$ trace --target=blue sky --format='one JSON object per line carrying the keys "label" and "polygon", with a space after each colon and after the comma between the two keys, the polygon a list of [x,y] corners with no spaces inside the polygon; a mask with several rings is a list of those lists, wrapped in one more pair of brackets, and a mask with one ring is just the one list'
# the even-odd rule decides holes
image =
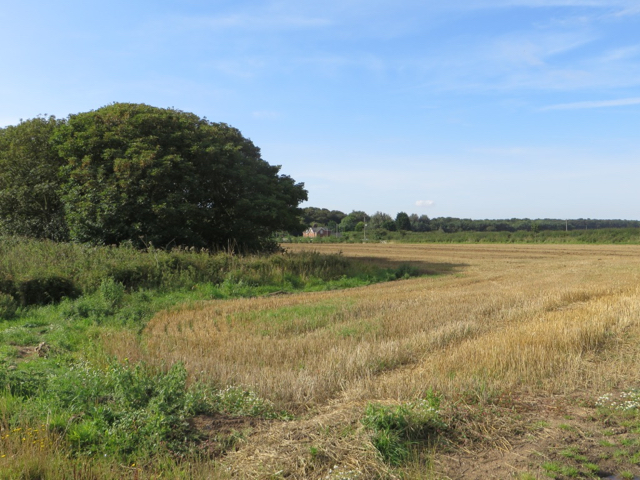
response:
{"label": "blue sky", "polygon": [[0,12],[1,73],[0,78],[0,127],[45,113],[62,117],[117,102],[136,102],[188,111],[236,127],[261,148],[264,159],[307,186],[310,205],[345,211],[358,210],[476,218],[640,218],[640,4],[635,0],[450,0],[446,2],[387,0],[167,1],[24,1],[4,4]]}

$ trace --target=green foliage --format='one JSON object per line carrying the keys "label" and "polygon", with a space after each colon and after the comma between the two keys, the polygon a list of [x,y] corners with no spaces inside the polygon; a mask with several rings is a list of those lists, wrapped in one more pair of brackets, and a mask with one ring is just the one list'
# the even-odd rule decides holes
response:
{"label": "green foliage", "polygon": [[153,245],[164,247],[179,245],[252,251],[275,249],[271,237],[276,230],[301,231],[299,203],[307,199],[307,191],[287,175],[279,175],[280,167],[271,165],[262,159],[258,148],[237,130],[225,124],[209,122],[192,114],[172,109],[162,109],[140,104],[116,104],[93,111],[72,115],[65,121],[42,117],[25,121],[16,126],[0,130],[0,234],[75,241],[106,245],[128,241],[138,247]]}
{"label": "green foliage", "polygon": [[359,222],[366,222],[369,217],[365,212],[361,211],[353,211],[341,219],[340,226],[340,230],[346,232],[355,230],[356,226]]}
{"label": "green foliage", "polygon": [[113,278],[107,278],[102,281],[99,288],[100,297],[107,306],[112,310],[114,310],[120,307],[125,293],[125,288],[123,284],[114,280]]}
{"label": "green foliage", "polygon": [[406,264],[402,264],[395,269],[395,277],[399,279],[402,278],[406,279],[411,277],[418,276],[420,273],[418,268],[412,265],[404,263]]}
{"label": "green foliage", "polygon": [[236,129],[224,124],[213,123],[189,113],[139,104],[113,104],[94,111],[72,115],[57,131],[55,139],[60,155],[67,161],[61,172],[65,180],[62,186],[63,198],[71,238],[77,241],[108,245],[129,241],[139,246],[140,241],[162,247],[181,245],[212,248],[237,248],[243,250],[263,250],[272,246],[270,238],[273,231],[299,228],[299,203],[308,197],[302,185],[295,183],[290,177],[278,174],[280,167],[270,165],[261,158],[259,149]]}
{"label": "green foliage", "polygon": [[51,142],[52,135],[62,123],[52,116],[35,118],[0,130],[0,234],[23,235],[38,238],[47,238],[61,240],[67,239],[67,231],[62,203],[58,193],[60,182],[58,172],[64,161],[58,154]]}
{"label": "green foliage", "polygon": [[17,297],[21,305],[43,305],[60,301],[63,297],[75,298],[78,294],[73,284],[69,279],[57,276],[46,276],[42,277],[29,279],[17,282],[16,289]]}
{"label": "green foliage", "polygon": [[92,247],[76,244],[65,244],[0,236],[0,293],[5,294],[1,303],[11,310],[14,303],[23,305],[42,304],[60,301],[63,297],[74,298],[81,294],[90,295],[99,290],[98,298],[87,300],[101,302],[107,310],[113,310],[120,306],[125,294],[143,289],[159,289],[172,290],[210,283],[228,288],[242,284],[250,287],[271,286],[277,289],[287,288],[300,289],[313,279],[319,279],[323,282],[365,274],[377,275],[383,270],[376,267],[363,265],[338,255],[324,255],[314,252],[291,254],[275,254],[268,256],[239,256],[221,253],[213,255],[208,252],[177,248],[170,251],[151,249],[140,251],[127,246],[115,247]]}
{"label": "green foliage", "polygon": [[[470,233],[475,232],[488,234],[501,232],[522,234],[527,233],[537,233],[551,231],[558,233],[571,232],[589,233],[593,230],[612,229],[623,231],[640,228],[640,221],[634,220],[623,220],[573,219],[569,220],[561,219],[539,219],[534,221],[526,218],[522,219],[515,218],[490,220],[490,219],[479,220],[450,217],[438,217],[431,220],[427,215],[407,214],[403,212],[397,213],[395,222],[388,214],[377,211],[368,222],[368,226],[372,229],[383,229],[389,231],[399,231],[446,233]],[[342,219],[341,230],[345,232],[353,231],[357,222],[362,221],[367,222],[365,212],[359,211],[354,211]],[[325,211],[327,210],[308,207],[308,211]]]}
{"label": "green foliage", "polygon": [[[93,326],[110,326],[140,329],[155,311],[183,302],[210,299],[258,296],[276,292],[315,291],[355,287],[419,274],[415,268],[401,266],[397,269],[386,269],[370,264],[361,263],[339,255],[325,255],[314,252],[260,256],[215,255],[177,248],[171,251],[150,249],[142,252],[129,247],[96,247],[6,237],[0,239],[0,319],[15,319],[11,333],[0,331],[0,337],[17,344],[36,344],[44,340],[63,350],[75,351],[82,344],[83,332]],[[28,318],[28,324],[47,326],[55,318],[67,319],[58,327],[47,331],[46,338],[40,338],[28,328],[19,327],[20,318]],[[52,283],[55,288],[44,288],[29,296],[20,296],[16,285],[49,285],[52,278],[61,280]],[[23,307],[61,300],[59,305],[41,309]]]}
{"label": "green foliage", "polygon": [[45,424],[49,431],[58,433],[64,438],[75,455],[112,455],[125,460],[141,456],[157,455],[164,451],[183,452],[193,447],[198,440],[193,434],[188,420],[196,415],[223,412],[228,414],[266,418],[290,418],[286,412],[275,411],[272,403],[243,388],[232,387],[219,391],[200,384],[187,385],[187,374],[182,364],[175,364],[166,371],[155,371],[142,364],[133,366],[112,362],[101,368],[86,362],[42,361],[32,362],[12,371],[0,365],[0,384],[3,388],[0,396],[13,405],[10,428],[27,421],[36,424]]}
{"label": "green foliage", "polygon": [[381,228],[388,231],[393,232],[397,231],[397,224],[392,220],[386,220],[381,224]]}
{"label": "green foliage", "polygon": [[187,386],[185,368],[178,363],[165,372],[154,372],[143,365],[130,366],[112,363],[104,368],[97,368],[87,363],[73,363],[69,365],[49,365],[47,375],[35,375],[33,369],[21,369],[12,372],[0,371],[7,389],[4,394],[21,400],[20,412],[13,422],[17,424],[22,418],[29,418],[33,421],[48,423],[48,428],[63,435],[76,455],[110,454],[125,459],[137,455],[157,454],[163,450],[182,451],[190,447],[189,426],[186,420],[196,414],[212,412],[215,407],[211,402],[212,392],[200,385]]}
{"label": "green foliage", "polygon": [[17,309],[17,304],[15,301],[13,296],[0,291],[0,320],[5,319],[5,320],[13,318]]}
{"label": "green foliage", "polygon": [[325,225],[332,229],[331,224],[333,224],[333,228],[342,221],[342,219],[346,216],[343,212],[335,210],[329,210],[325,208],[307,207],[303,209],[302,218],[304,224],[310,226],[315,223],[321,225]]}
{"label": "green foliage", "polygon": [[423,232],[428,231],[431,229],[429,216],[423,215],[418,216],[417,214],[411,214],[409,217],[411,225],[411,230],[417,232]]}
{"label": "green foliage", "polygon": [[399,212],[396,217],[395,222],[397,230],[404,230],[408,231],[412,229],[410,219],[408,215],[404,212]]}
{"label": "green foliage", "polygon": [[17,398],[34,396],[39,392],[45,390],[48,378],[48,374],[50,363],[46,362],[28,362],[16,369],[9,369],[6,365],[0,364],[0,389],[13,397]]}
{"label": "green foliage", "polygon": [[446,427],[440,416],[439,408],[440,402],[439,397],[429,391],[425,399],[407,404],[402,404],[394,407],[377,404],[369,404],[366,408],[362,422],[372,433],[371,440],[386,462],[393,466],[400,466],[408,460],[411,452],[410,447],[415,444],[420,443],[426,444],[437,436],[440,430]]}
{"label": "green foliage", "polygon": [[[512,243],[525,244],[529,243],[572,244],[640,244],[640,228],[609,228],[605,229],[562,231],[554,230],[541,230],[537,235],[528,230],[522,230],[513,232],[505,231],[462,231],[449,233],[442,231],[410,232],[397,232],[381,230],[367,230],[367,237],[373,240],[402,243]],[[335,237],[316,239],[312,241],[319,243],[358,243],[362,241],[362,233],[356,235],[351,232],[347,232],[340,237]],[[297,238],[292,241],[296,242],[308,242],[308,239]]]}
{"label": "green foliage", "polygon": [[45,275],[29,278],[29,277],[13,281],[10,277],[0,281],[0,293],[16,302],[22,306],[33,305],[43,305],[60,301],[64,297],[74,298],[78,296],[77,290],[69,279],[59,276]]}
{"label": "green foliage", "polygon": [[382,225],[393,223],[393,219],[387,214],[379,211],[372,215],[369,222],[369,226],[373,229],[382,228],[386,228]]}
{"label": "green foliage", "polygon": [[214,394],[212,402],[216,409],[232,415],[247,416],[266,418],[278,418],[285,419],[292,418],[285,412],[277,411],[271,401],[259,397],[254,391],[239,387],[231,386]]}

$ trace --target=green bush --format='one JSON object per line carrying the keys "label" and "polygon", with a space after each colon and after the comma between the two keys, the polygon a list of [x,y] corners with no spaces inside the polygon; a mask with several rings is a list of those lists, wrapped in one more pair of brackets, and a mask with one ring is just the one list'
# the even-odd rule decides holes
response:
{"label": "green bush", "polygon": [[79,291],[69,279],[58,276],[44,276],[41,277],[23,280],[16,283],[16,291],[19,302],[22,306],[33,305],[44,305],[59,302],[63,297],[74,298],[79,295]]}
{"label": "green bush", "polygon": [[0,293],[13,297],[15,301],[22,306],[35,305],[44,305],[59,302],[63,297],[76,298],[80,293],[71,280],[67,278],[55,275],[48,275],[44,273],[30,278],[23,278],[19,280],[14,280],[7,278],[0,280]]}
{"label": "green bush", "polygon": [[409,264],[405,263],[398,266],[395,270],[395,277],[398,279],[402,278],[406,279],[411,277],[418,276],[420,273],[418,268]]}
{"label": "green bush", "polygon": [[44,363],[35,364],[31,363],[25,363],[20,369],[10,369],[5,365],[0,365],[0,390],[4,390],[8,394],[14,397],[21,398],[30,398],[45,390],[48,382],[47,367]]}
{"label": "green bush", "polygon": [[439,407],[439,397],[429,392],[425,399],[407,404],[402,404],[394,407],[377,404],[369,404],[366,408],[362,423],[372,432],[371,441],[386,462],[393,466],[400,466],[409,459],[411,446],[418,443],[427,443],[432,440],[445,425],[440,416]]}
{"label": "green bush", "polygon": [[186,386],[186,369],[180,364],[176,364],[166,372],[155,372],[142,365],[132,366],[113,363],[102,369],[97,368],[87,363],[75,363],[54,368],[50,364],[48,373],[30,368],[22,368],[12,371],[0,369],[0,379],[7,388],[4,394],[23,399],[21,416],[40,422],[54,419],[49,425],[49,429],[63,435],[76,455],[89,455],[104,453],[128,459],[136,455],[156,454],[165,449],[172,451],[182,451],[194,443],[190,441],[188,419],[196,414],[212,412],[215,407],[212,400],[215,396],[201,385]]}
{"label": "green bush", "polygon": [[232,386],[217,392],[214,398],[214,403],[218,410],[235,415],[249,416],[265,418],[289,418],[285,412],[278,412],[271,401],[259,397],[255,392],[244,388]]}
{"label": "green bush", "polygon": [[123,284],[114,280],[113,278],[108,278],[103,280],[99,289],[100,296],[104,302],[109,308],[112,311],[120,307],[122,304],[125,292],[125,288]]}
{"label": "green bush", "polygon": [[13,318],[16,312],[17,308],[17,304],[15,301],[13,296],[8,294],[2,293],[0,290],[0,320],[5,319],[9,319]]}

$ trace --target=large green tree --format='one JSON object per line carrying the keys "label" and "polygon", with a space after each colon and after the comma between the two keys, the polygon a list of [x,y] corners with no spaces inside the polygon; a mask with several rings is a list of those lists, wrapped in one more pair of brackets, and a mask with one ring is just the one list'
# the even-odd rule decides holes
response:
{"label": "large green tree", "polygon": [[407,213],[405,212],[399,212],[396,216],[395,223],[398,231],[399,230],[411,230],[411,224],[410,219]]}
{"label": "large green tree", "polygon": [[274,246],[269,239],[275,230],[294,230],[299,228],[300,203],[308,198],[306,190],[288,176],[279,174],[280,167],[271,165],[262,159],[258,148],[236,129],[222,123],[212,123],[193,114],[171,109],[163,109],[141,104],[116,103],[93,111],[70,116],[65,124],[58,129],[55,140],[60,154],[67,161],[61,172],[64,179],[61,191],[71,238],[78,241],[111,244],[128,240],[153,244],[157,246],[186,245],[214,248],[235,248],[243,250],[259,250]]}
{"label": "large green tree", "polygon": [[417,214],[411,214],[409,217],[411,225],[411,230],[418,232],[424,232],[430,230],[430,218],[426,215],[422,215],[418,216]]}
{"label": "large green tree", "polygon": [[67,239],[67,231],[62,203],[58,193],[60,182],[58,172],[64,161],[58,154],[51,141],[52,135],[62,122],[52,117],[45,116],[23,121],[18,125],[0,129],[0,233],[58,240]]}
{"label": "large green tree", "polygon": [[354,231],[356,226],[361,220],[363,223],[369,220],[369,216],[365,212],[361,211],[354,211],[342,218],[340,225],[341,230],[346,231]]}
{"label": "large green tree", "polygon": [[333,222],[336,224],[340,223],[342,219],[346,216],[343,212],[335,210],[329,210],[325,208],[307,207],[303,211],[303,222],[307,225],[311,226],[315,223],[322,225],[329,225],[329,222]]}
{"label": "large green tree", "polygon": [[369,226],[373,229],[380,228],[384,228],[384,224],[388,222],[393,222],[392,218],[388,214],[378,211],[372,215],[369,221]]}

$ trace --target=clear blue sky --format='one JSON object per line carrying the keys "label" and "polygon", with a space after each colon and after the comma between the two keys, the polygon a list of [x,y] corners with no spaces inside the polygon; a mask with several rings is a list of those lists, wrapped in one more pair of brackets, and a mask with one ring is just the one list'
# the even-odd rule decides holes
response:
{"label": "clear blue sky", "polygon": [[358,210],[476,218],[611,218],[640,219],[640,2],[636,0],[338,0],[306,1],[302,0],[58,1],[5,2],[0,10],[0,127],[45,113],[62,117],[117,102],[137,102],[183,110],[235,126],[261,148],[264,159],[305,184],[309,192],[309,205],[345,211]]}

